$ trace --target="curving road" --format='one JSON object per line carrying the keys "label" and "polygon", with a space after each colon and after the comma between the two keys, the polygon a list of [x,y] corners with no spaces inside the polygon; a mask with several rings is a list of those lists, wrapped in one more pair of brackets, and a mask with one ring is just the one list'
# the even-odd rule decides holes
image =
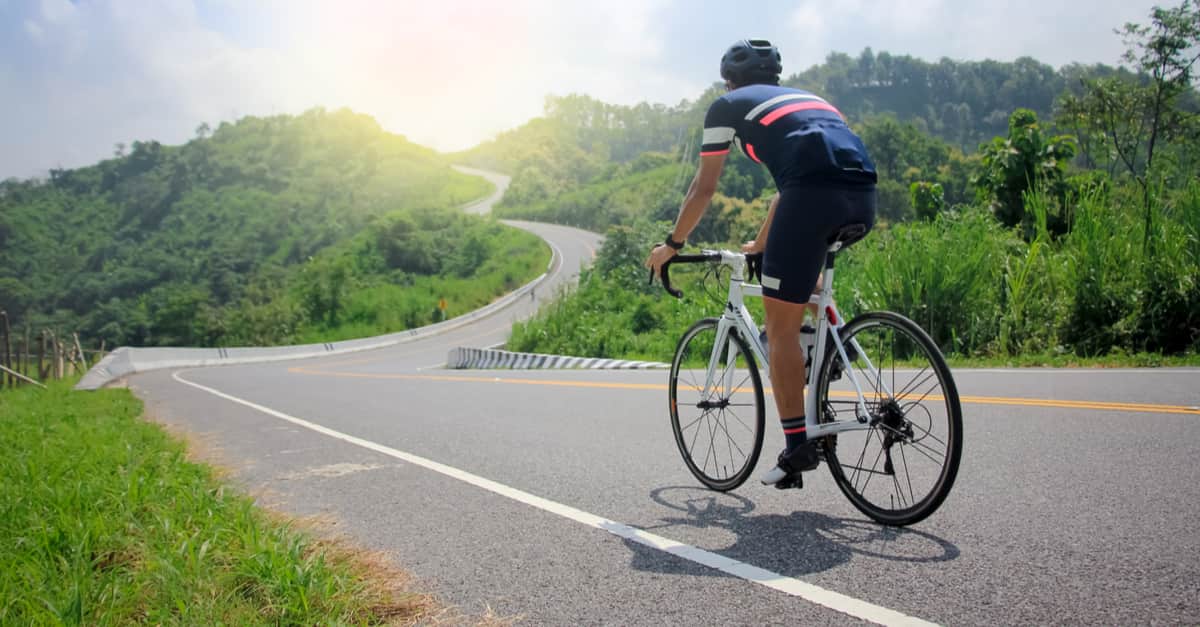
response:
{"label": "curving road", "polygon": [[[678,457],[666,415],[665,371],[445,371],[438,367],[453,346],[488,346],[504,340],[512,320],[528,315],[536,304],[523,299],[512,307],[467,327],[382,350],[324,359],[140,374],[128,381],[156,419],[206,436],[242,481],[266,501],[296,514],[325,514],[358,543],[390,553],[426,587],[469,612],[522,618],[527,624],[854,624],[858,623],[1029,624],[1195,623],[1200,620],[1200,463],[1200,370],[956,371],[964,401],[966,453],[956,488],[938,514],[909,530],[884,529],[868,522],[845,500],[822,469],[803,491],[779,491],[749,483],[728,496],[700,490]],[[597,236],[565,227],[523,224],[560,249],[562,261],[550,280],[562,285],[594,254]],[[779,450],[783,437],[770,428],[766,451]]]}

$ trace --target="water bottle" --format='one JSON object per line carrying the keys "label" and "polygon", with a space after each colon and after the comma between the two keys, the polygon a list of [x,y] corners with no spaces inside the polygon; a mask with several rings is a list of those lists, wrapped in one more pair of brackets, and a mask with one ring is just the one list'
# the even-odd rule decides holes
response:
{"label": "water bottle", "polygon": [[[800,337],[800,341],[802,353],[805,357],[805,368],[811,367],[812,361],[812,354],[815,344],[815,328],[806,324],[801,328]],[[767,335],[765,327],[760,332],[759,337],[759,341],[762,347],[764,358],[769,359],[769,347]]]}
{"label": "water bottle", "polygon": [[805,358],[805,369],[810,368],[812,363],[812,353],[814,349],[816,337],[816,329],[806,324],[802,326],[800,334],[800,341],[802,352]]}

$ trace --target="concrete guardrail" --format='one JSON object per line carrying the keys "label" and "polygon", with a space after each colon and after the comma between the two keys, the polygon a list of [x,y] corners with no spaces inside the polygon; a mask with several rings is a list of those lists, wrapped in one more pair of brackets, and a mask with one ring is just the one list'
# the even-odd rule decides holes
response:
{"label": "concrete guardrail", "polygon": [[558,251],[552,246],[552,257],[545,273],[515,291],[484,307],[454,318],[427,326],[375,337],[319,344],[273,347],[211,348],[182,348],[164,347],[142,348],[121,347],[110,353],[86,373],[74,389],[81,390],[94,390],[128,375],[157,369],[245,364],[310,358],[364,351],[388,347],[445,332],[486,317],[528,294],[544,281],[561,261]]}

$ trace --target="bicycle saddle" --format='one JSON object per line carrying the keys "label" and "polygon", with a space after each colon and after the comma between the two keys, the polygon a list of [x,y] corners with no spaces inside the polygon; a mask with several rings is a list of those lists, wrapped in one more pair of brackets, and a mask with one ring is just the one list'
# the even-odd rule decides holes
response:
{"label": "bicycle saddle", "polygon": [[843,248],[847,247],[863,238],[868,232],[868,226],[864,223],[851,223],[842,226],[838,229],[828,238],[827,243],[831,245],[840,242]]}

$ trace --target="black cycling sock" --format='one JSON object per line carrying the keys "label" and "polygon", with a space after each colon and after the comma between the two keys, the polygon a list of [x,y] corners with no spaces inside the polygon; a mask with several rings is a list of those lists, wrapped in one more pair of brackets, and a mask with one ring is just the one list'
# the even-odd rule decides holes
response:
{"label": "black cycling sock", "polygon": [[806,419],[803,415],[795,418],[783,419],[781,422],[786,440],[786,450],[789,452],[806,443]]}

